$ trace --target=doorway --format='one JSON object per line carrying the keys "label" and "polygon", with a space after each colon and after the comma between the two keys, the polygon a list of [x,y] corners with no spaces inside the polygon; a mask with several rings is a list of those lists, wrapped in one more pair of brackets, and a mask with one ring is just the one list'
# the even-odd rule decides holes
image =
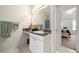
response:
{"label": "doorway", "polygon": [[76,7],[74,6],[69,5],[67,6],[63,6],[59,7],[61,8],[61,45],[68,48],[75,50],[76,50]]}

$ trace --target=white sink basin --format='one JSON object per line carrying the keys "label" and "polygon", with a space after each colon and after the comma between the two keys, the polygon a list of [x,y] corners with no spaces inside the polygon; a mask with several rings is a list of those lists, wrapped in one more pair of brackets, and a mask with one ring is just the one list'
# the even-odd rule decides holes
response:
{"label": "white sink basin", "polygon": [[43,31],[34,31],[34,33],[38,33],[41,34],[46,32]]}

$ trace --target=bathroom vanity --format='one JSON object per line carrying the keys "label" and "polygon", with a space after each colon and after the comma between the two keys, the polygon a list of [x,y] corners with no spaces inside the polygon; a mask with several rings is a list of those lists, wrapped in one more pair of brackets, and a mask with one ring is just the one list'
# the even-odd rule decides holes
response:
{"label": "bathroom vanity", "polygon": [[22,31],[25,33],[29,35],[29,49],[30,49],[32,53],[50,53],[51,51],[51,32],[49,31],[30,31],[32,32],[26,31]]}

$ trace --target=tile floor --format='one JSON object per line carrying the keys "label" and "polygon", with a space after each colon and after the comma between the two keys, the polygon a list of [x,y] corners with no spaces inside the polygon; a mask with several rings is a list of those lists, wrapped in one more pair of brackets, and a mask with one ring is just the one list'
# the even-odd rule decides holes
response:
{"label": "tile floor", "polygon": [[76,51],[72,49],[62,46],[59,50],[56,51],[56,53],[76,53]]}
{"label": "tile floor", "polygon": [[3,39],[5,40],[0,40],[0,53],[31,53],[31,51],[29,49],[29,45],[27,45],[27,44],[22,46],[21,44],[19,47],[16,47],[15,43],[11,43],[14,41],[9,39],[7,40]]}

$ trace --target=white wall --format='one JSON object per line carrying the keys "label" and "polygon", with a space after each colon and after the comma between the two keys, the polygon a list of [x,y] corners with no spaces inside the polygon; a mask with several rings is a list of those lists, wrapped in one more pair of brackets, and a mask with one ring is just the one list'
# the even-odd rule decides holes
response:
{"label": "white wall", "polygon": [[56,40],[55,38],[56,42],[56,50],[59,50],[61,47],[61,13],[60,6],[56,6],[55,8],[56,12],[55,15],[55,19],[56,27],[55,25],[56,33]]}
{"label": "white wall", "polygon": [[52,52],[56,52],[61,46],[61,35],[60,37],[61,33],[61,29],[60,31],[61,27],[61,13],[59,7],[60,6],[51,6],[50,9],[51,7],[50,12],[50,21],[51,33],[51,46]]}
{"label": "white wall", "polygon": [[15,21],[19,21],[23,20],[27,15],[28,17],[28,15],[30,11],[29,8],[30,10],[30,6],[22,5],[17,5],[19,6],[13,5],[3,5],[5,6],[0,6],[0,18],[3,18],[1,19],[0,20],[4,20]]}
{"label": "white wall", "polygon": [[[20,39],[23,32],[22,29],[26,27],[28,27],[28,26],[30,23],[30,18],[27,17],[30,15],[31,8],[30,7],[32,6],[22,6],[18,5],[20,6],[0,6],[0,21],[6,21],[19,22],[19,27],[16,31],[11,33],[11,37],[7,38],[6,41],[6,43],[8,43],[9,46],[15,48],[16,48]],[[10,42],[9,44],[7,41],[11,41]],[[6,47],[5,48],[6,50]]]}
{"label": "white wall", "polygon": [[56,51],[55,38],[55,32],[56,34],[55,29],[55,6],[50,6],[50,23],[51,35],[51,51],[54,52]]}
{"label": "white wall", "polygon": [[32,20],[33,24],[39,24],[43,25],[43,29],[45,25],[45,20],[48,19],[49,19],[50,15],[50,7],[48,5],[47,7],[39,11],[38,12],[39,9],[33,11],[32,16],[33,14],[33,16]]}
{"label": "white wall", "polygon": [[76,14],[77,24],[76,29],[77,27],[76,35],[77,33],[76,38],[76,49],[79,53],[79,6],[76,6]]}
{"label": "white wall", "polygon": [[[9,42],[11,43],[5,42],[9,44],[7,45],[11,45],[9,46],[15,48],[18,46],[19,42],[19,40],[23,39],[21,37],[23,32],[22,29],[25,28],[26,28],[30,25],[31,21],[31,16],[30,18],[31,14],[31,6],[20,5],[18,6],[14,5],[16,6],[9,6],[11,5],[7,6],[6,5],[4,6],[0,6],[0,21],[6,21],[19,22],[19,28],[14,32],[12,32],[11,37],[10,36],[7,40],[6,38],[6,41],[11,41]],[[35,19],[32,20],[32,23],[35,24],[43,24],[44,20],[42,20],[46,18],[44,13],[42,12],[44,11],[40,11],[40,12],[34,14],[33,16],[35,16]],[[5,45],[6,45],[7,44],[5,44]],[[5,48],[6,50],[6,47]]]}

